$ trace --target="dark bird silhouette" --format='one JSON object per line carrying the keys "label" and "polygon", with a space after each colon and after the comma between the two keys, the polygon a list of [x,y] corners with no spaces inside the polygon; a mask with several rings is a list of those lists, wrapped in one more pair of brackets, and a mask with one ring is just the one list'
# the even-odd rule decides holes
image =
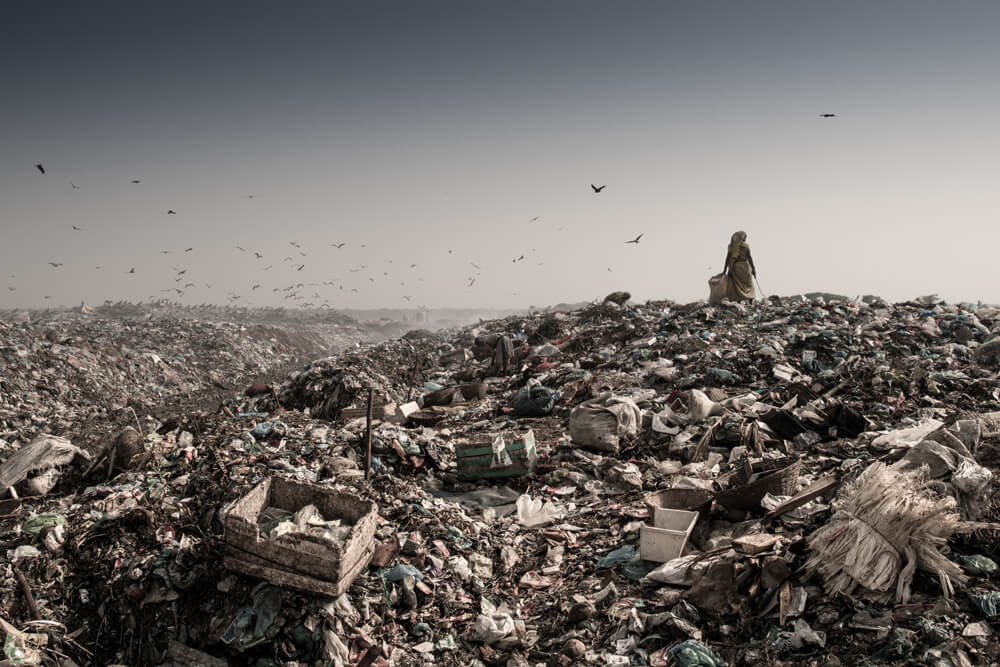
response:
{"label": "dark bird silhouette", "polygon": [[170,251],[168,250],[160,250],[161,254],[170,254]]}
{"label": "dark bird silhouette", "polygon": [[303,264],[298,267],[297,271],[301,272],[305,267],[305,265]]}
{"label": "dark bird silhouette", "polygon": [[8,290],[12,292],[16,291],[16,288],[8,286]]}
{"label": "dark bird silhouette", "polygon": [[473,278],[470,278],[470,283],[469,281],[468,287],[472,287],[475,282],[475,277],[471,277]]}
{"label": "dark bird silhouette", "polygon": [[79,190],[80,189],[78,185],[77,187],[73,182],[70,182],[71,187],[75,190]]}
{"label": "dark bird silhouette", "polygon": [[63,263],[51,262],[52,261],[48,262],[49,265],[56,268],[63,266]]}
{"label": "dark bird silhouette", "polygon": [[416,268],[418,264],[414,263],[410,265],[410,268]]}
{"label": "dark bird silhouette", "polygon": [[606,185],[598,186],[591,184],[591,188],[593,189],[594,193],[598,193],[602,192]]}
{"label": "dark bird silhouette", "polygon": [[79,227],[75,225],[71,225],[72,229],[76,231],[83,231],[82,228]]}
{"label": "dark bird silhouette", "polygon": [[352,288],[351,291],[353,293],[358,293],[358,289],[354,288]]}
{"label": "dark bird silhouette", "polygon": [[274,267],[272,266],[274,265],[269,265],[263,269],[261,270],[265,271],[269,270]]}
{"label": "dark bird silhouette", "polygon": [[189,247],[184,250],[185,253],[193,251],[194,249],[193,247]]}
{"label": "dark bird silhouette", "polygon": [[186,289],[189,287],[193,287],[196,285],[193,283],[187,283],[184,285],[184,289]]}
{"label": "dark bird silhouette", "polygon": [[524,260],[524,255],[520,255],[519,257],[512,260],[512,263],[516,263],[516,262]]}
{"label": "dark bird silhouette", "polygon": [[127,272],[130,274],[134,274],[135,272],[135,268],[133,267]]}
{"label": "dark bird silhouette", "polygon": [[240,251],[243,252],[245,252],[245,249],[238,245],[234,246]]}
{"label": "dark bird silhouette", "polygon": [[340,243],[336,244],[330,244],[331,246],[339,249],[345,246],[347,244],[343,242]]}
{"label": "dark bird silhouette", "polygon": [[627,244],[631,243],[632,244],[639,244],[640,239],[642,238],[643,234],[639,234],[635,239],[628,241],[624,242]]}
{"label": "dark bird silhouette", "polygon": [[253,253],[255,254],[256,258],[261,259],[263,258],[263,255],[261,253],[257,252]]}
{"label": "dark bird silhouette", "polygon": [[539,219],[541,217],[539,216],[535,216],[528,222],[533,222]]}
{"label": "dark bird silhouette", "polygon": [[46,172],[42,164],[36,164],[35,166],[38,171],[43,174],[47,173]]}
{"label": "dark bird silhouette", "polygon": [[178,271],[177,275],[180,276],[181,276],[187,273],[187,269],[183,269],[185,270]]}
{"label": "dark bird silhouette", "polygon": [[256,196],[252,194],[248,194],[250,195],[245,195],[244,198],[251,199],[252,199]]}
{"label": "dark bird silhouette", "polygon": [[289,244],[293,246],[293,247],[300,248],[300,246],[298,243],[293,241],[289,241]]}
{"label": "dark bird silhouette", "polygon": [[403,298],[408,301],[411,301],[413,297],[404,295]]}
{"label": "dark bird silhouette", "polygon": [[474,262],[470,262],[471,265],[478,270],[481,270],[481,267],[475,263]]}
{"label": "dark bird silhouette", "polygon": [[134,179],[136,180],[131,180],[131,183],[134,184],[139,184],[141,181],[141,179]]}
{"label": "dark bird silhouette", "polygon": [[831,118],[836,117],[836,114],[830,113],[823,113],[818,115],[821,117],[824,118]]}
{"label": "dark bird silhouette", "polygon": [[171,214],[176,215],[176,211],[172,210],[168,210],[167,213],[169,215]]}
{"label": "dark bird silhouette", "polygon": [[262,286],[258,284],[256,284],[252,286],[252,291],[253,291],[260,288]]}

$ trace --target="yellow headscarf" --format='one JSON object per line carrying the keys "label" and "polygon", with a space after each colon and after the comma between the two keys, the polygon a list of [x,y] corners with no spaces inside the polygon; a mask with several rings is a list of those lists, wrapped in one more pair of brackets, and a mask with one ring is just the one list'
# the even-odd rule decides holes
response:
{"label": "yellow headscarf", "polygon": [[745,248],[749,250],[748,246],[746,243],[747,235],[745,231],[738,231],[732,235],[728,250],[728,254],[730,258],[734,258],[738,257],[741,249]]}

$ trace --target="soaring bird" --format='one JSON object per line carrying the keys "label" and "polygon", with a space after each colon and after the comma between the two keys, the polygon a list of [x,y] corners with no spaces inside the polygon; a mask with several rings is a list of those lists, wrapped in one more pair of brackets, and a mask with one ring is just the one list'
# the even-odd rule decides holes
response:
{"label": "soaring bird", "polygon": [[135,267],[133,267],[127,272],[130,274],[134,274],[135,272]]}
{"label": "soaring bird", "polygon": [[168,250],[160,250],[161,254],[170,254],[170,251]]}
{"label": "soaring bird", "polygon": [[470,283],[469,281],[468,287],[472,287],[475,282],[475,277],[471,277],[473,278],[470,278]]}
{"label": "soaring bird", "polygon": [[339,249],[345,246],[347,244],[343,242],[340,243],[336,244],[330,244],[331,246]]}
{"label": "soaring bird", "polygon": [[185,269],[177,272],[177,276],[181,276],[187,273],[187,269]]}
{"label": "soaring bird", "polygon": [[53,262],[52,261],[48,262],[49,265],[56,268],[63,266],[63,264],[61,263]]}
{"label": "soaring bird", "polygon": [[272,266],[274,265],[269,265],[263,269],[261,270],[265,271],[269,270],[274,267]]}
{"label": "soaring bird", "polygon": [[76,231],[83,231],[82,228],[79,227],[75,225],[71,225],[72,229]]}
{"label": "soaring bird", "polygon": [[141,181],[141,179],[134,179],[136,180],[131,180],[131,183],[134,184],[139,184]]}
{"label": "soaring bird", "polygon": [[289,241],[289,244],[293,246],[293,247],[300,248],[300,246],[297,242],[293,241]]}
{"label": "soaring bird", "polygon": [[252,291],[253,291],[260,288],[262,286],[258,284],[256,284],[252,286]]}
{"label": "soaring bird", "polygon": [[301,272],[305,267],[304,263],[297,268],[297,271]]}
{"label": "soaring bird", "polygon": [[193,247],[189,247],[184,250],[185,253],[193,251],[194,249]]}
{"label": "soaring bird", "polygon": [[535,216],[528,222],[533,222],[539,219],[541,217],[539,216]]}
{"label": "soaring bird", "polygon": [[245,249],[238,245],[234,246],[240,251],[243,252],[245,252]]}
{"label": "soaring bird", "polygon": [[823,113],[818,115],[821,117],[824,118],[831,118],[836,117],[836,114],[830,113]]}
{"label": "soaring bird", "polygon": [[606,186],[606,184],[601,186],[597,186],[593,184],[591,184],[591,188],[593,189],[594,193],[600,193]]}
{"label": "soaring bird", "polygon": [[410,268],[416,268],[418,264],[414,263],[410,265]]}
{"label": "soaring bird", "polygon": [[255,197],[255,195],[251,194],[247,195],[245,195],[244,198],[251,199]]}
{"label": "soaring bird", "polygon": [[411,301],[413,297],[404,295],[403,298],[408,301]]}
{"label": "soaring bird", "polygon": [[481,270],[481,267],[474,262],[470,262],[471,265],[478,270]]}
{"label": "soaring bird", "polygon": [[642,238],[643,234],[639,234],[635,239],[628,241],[624,242],[627,244],[630,243],[635,244],[639,244],[640,239]]}
{"label": "soaring bird", "polygon": [[42,164],[36,164],[35,166],[38,171],[43,174],[47,173],[46,172]]}
{"label": "soaring bird", "polygon": [[512,263],[516,263],[516,262],[524,260],[524,255],[522,254],[517,258],[512,260]]}
{"label": "soaring bird", "polygon": [[263,258],[263,255],[260,253],[255,251],[254,253],[256,257],[256,258],[261,259]]}
{"label": "soaring bird", "polygon": [[8,285],[8,290],[12,292],[16,291],[16,288],[9,286]]}
{"label": "soaring bird", "polygon": [[71,187],[75,190],[79,190],[80,189],[78,185],[77,187],[73,182],[70,182]]}
{"label": "soaring bird", "polygon": [[169,214],[173,214],[176,215],[176,211],[172,210],[168,210],[167,212],[168,216]]}

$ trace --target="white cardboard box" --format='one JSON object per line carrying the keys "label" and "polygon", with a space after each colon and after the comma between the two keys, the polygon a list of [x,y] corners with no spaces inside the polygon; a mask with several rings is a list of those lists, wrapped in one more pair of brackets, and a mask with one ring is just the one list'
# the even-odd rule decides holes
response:
{"label": "white cardboard box", "polygon": [[681,556],[684,547],[698,519],[698,513],[684,510],[657,508],[653,516],[654,526],[644,524],[640,530],[640,555],[642,559],[655,562],[667,562]]}

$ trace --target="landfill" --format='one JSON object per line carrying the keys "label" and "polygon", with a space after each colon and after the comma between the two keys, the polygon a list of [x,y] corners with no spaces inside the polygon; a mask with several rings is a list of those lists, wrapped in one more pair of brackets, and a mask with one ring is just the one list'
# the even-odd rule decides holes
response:
{"label": "landfill", "polygon": [[647,665],[680,667],[736,665],[991,665],[1000,662],[1000,495],[1000,308],[924,297],[901,303],[817,295],[737,303],[631,303],[625,292],[577,309],[535,312],[434,332],[419,330],[376,343],[364,328],[345,320],[320,333],[311,326],[106,313],[0,322],[0,578],[4,665],[504,666]]}

